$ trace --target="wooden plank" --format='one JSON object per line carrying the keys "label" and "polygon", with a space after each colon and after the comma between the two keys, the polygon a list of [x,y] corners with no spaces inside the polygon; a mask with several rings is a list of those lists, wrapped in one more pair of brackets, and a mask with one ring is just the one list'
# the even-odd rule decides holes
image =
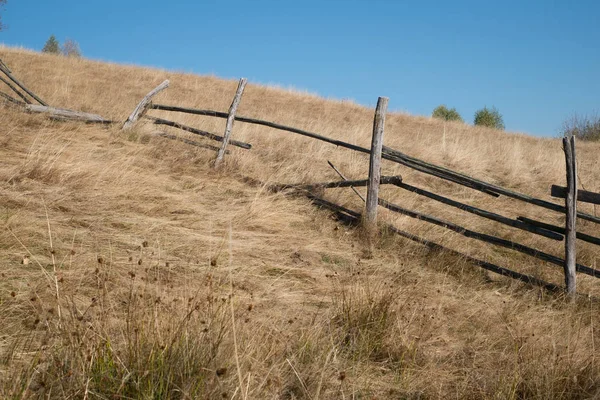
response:
{"label": "wooden plank", "polygon": [[[564,206],[543,200],[507,189],[499,186],[487,183],[460,173],[432,164],[427,163],[418,159],[406,155],[398,151],[389,148],[383,147],[384,158],[397,162],[410,168],[415,169],[428,174],[466,186],[465,183],[470,183],[480,188],[503,195],[554,211],[565,213],[566,209]],[[596,223],[600,223],[600,217],[593,216],[582,212],[578,212],[577,217]]]}
{"label": "wooden plank", "polygon": [[[588,191],[578,189],[577,198],[578,201],[600,205],[600,193],[596,193]],[[551,195],[552,197],[565,199],[568,192],[567,187],[560,186],[556,185],[551,185]]]}
{"label": "wooden plank", "polygon": [[572,297],[576,291],[576,235],[577,203],[577,177],[576,162],[575,139],[573,135],[563,138],[563,148],[565,155],[566,165],[567,193],[565,201],[567,211],[566,215],[565,234],[565,256],[564,267],[566,291]]}
{"label": "wooden plank", "polygon": [[386,97],[379,97],[378,100],[374,118],[369,167],[369,174],[367,190],[367,196],[364,221],[365,227],[369,230],[375,230],[377,223],[377,213],[381,172],[381,163],[385,120],[389,99]]}
{"label": "wooden plank", "polygon": [[468,205],[430,192],[405,183],[401,181],[399,182],[393,182],[394,185],[405,190],[409,191],[442,203],[465,211],[509,226],[527,231],[555,240],[561,241],[563,240],[563,236],[552,231],[534,226],[521,221],[505,217],[501,215]]}
{"label": "wooden plank", "polygon": [[4,83],[20,97],[25,103],[30,104],[31,104],[31,101],[14,86],[7,80],[0,76],[0,81]]}
{"label": "wooden plank", "polygon": [[[173,140],[180,141],[186,144],[201,148],[203,148],[217,151],[220,147],[210,145],[208,144],[201,143],[174,135],[168,134],[164,132],[159,132],[154,134],[156,136]],[[227,153],[229,152],[227,149]]]}
{"label": "wooden plank", "polygon": [[107,120],[100,116],[100,115],[71,110],[31,104],[25,105],[25,109],[30,112],[39,113],[47,113],[54,117],[64,120],[73,120],[86,122],[93,123],[113,123],[113,121]]}
{"label": "wooden plank", "polygon": [[[420,160],[383,145],[382,152],[382,158],[439,178],[495,196],[502,195],[529,203],[543,208],[562,213],[567,212],[564,206],[540,199],[485,182],[461,173]],[[236,116],[235,120],[248,123],[265,126],[280,130],[298,134],[325,142],[336,146],[363,153],[369,154],[370,150],[364,147],[333,139],[314,133],[291,127],[275,123],[248,117]],[[227,118],[228,114],[216,111],[178,107],[157,104],[153,104],[150,108],[154,109],[222,118]],[[579,211],[577,217],[600,224],[600,217],[593,216]]]}
{"label": "wooden plank", "polygon": [[218,152],[215,162],[215,167],[218,167],[222,163],[226,148],[230,140],[231,135],[237,109],[241,100],[242,95],[247,82],[247,78],[241,78],[238,84],[236,92],[230,107],[226,124],[226,126],[221,147]]}
{"label": "wooden plank", "polygon": [[39,98],[36,94],[31,91],[26,87],[12,75],[11,71],[5,65],[1,64],[3,65],[0,65],[0,71],[2,72],[12,81],[30,96],[44,106],[49,106],[44,101]]}
{"label": "wooden plank", "polygon": [[25,106],[26,103],[23,102],[18,100],[7,94],[2,92],[0,92],[0,97],[1,97],[8,102],[14,104],[21,106]]}
{"label": "wooden plank", "polygon": [[140,117],[145,113],[150,102],[152,98],[165,89],[169,87],[169,80],[167,79],[160,84],[147,94],[140,102],[136,107],[122,126],[122,130],[126,130],[131,129]]}
{"label": "wooden plank", "polygon": [[[451,230],[464,236],[505,248],[511,249],[541,260],[563,267],[565,261],[561,258],[524,245],[522,244],[490,235],[470,230],[451,222],[445,221],[432,216],[409,210],[384,200],[380,198],[379,205],[391,211],[398,213]],[[577,271],[600,279],[600,271],[581,264],[576,264]]]}
{"label": "wooden plank", "polygon": [[[288,184],[272,185],[268,188],[273,191],[280,191],[290,189],[310,190],[332,188],[359,187],[363,187],[368,186],[370,180],[366,179],[361,180],[348,180],[311,184]],[[401,176],[382,176],[380,179],[380,184],[395,184],[403,179]]]}
{"label": "wooden plank", "polygon": [[[171,121],[153,117],[147,116],[146,118],[152,120],[155,124],[169,126],[177,128],[197,135],[205,137],[212,140],[219,141],[223,141],[223,137],[214,134],[181,124]],[[230,140],[231,145],[246,149],[251,149],[252,145],[247,143],[234,140]]]}
{"label": "wooden plank", "polygon": [[[537,226],[544,229],[559,233],[564,235],[566,233],[566,229],[564,227],[560,227],[555,225],[549,224],[528,218],[527,217],[519,216],[517,219],[525,223],[530,225]],[[576,232],[576,237],[581,240],[593,244],[600,245],[600,238],[596,237],[580,232]]]}

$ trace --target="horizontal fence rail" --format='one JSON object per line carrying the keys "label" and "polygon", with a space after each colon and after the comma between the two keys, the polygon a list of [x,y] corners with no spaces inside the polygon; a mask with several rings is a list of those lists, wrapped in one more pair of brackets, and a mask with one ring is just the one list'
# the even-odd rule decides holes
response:
{"label": "horizontal fence rail", "polygon": [[[475,239],[499,246],[514,250],[533,257],[562,267],[564,264],[564,259],[552,255],[516,242],[477,232],[470,230],[453,223],[446,221],[424,214],[409,210],[379,198],[379,204],[383,207],[387,209],[404,215],[440,226],[453,231],[467,237]],[[585,265],[577,264],[577,271],[600,279],[600,270],[596,270]]]}
{"label": "horizontal fence rail", "polygon": [[[600,205],[600,193],[596,193],[588,191],[578,189],[577,194],[577,201],[595,204]],[[567,194],[567,188],[562,186],[552,185],[551,188],[551,196],[557,198],[566,198]]]}
{"label": "horizontal fence rail", "polygon": [[542,227],[537,227],[521,221],[513,219],[459,202],[407,184],[403,182],[394,182],[394,185],[405,190],[409,191],[442,203],[491,220],[516,228],[540,235],[555,240],[560,241],[564,240],[564,236]]}
{"label": "horizontal fence rail", "polygon": [[[211,139],[216,141],[223,142],[224,138],[221,136],[213,134],[209,132],[198,129],[191,127],[175,122],[159,118],[147,116],[146,118],[152,120],[155,124],[160,125],[164,125],[174,127],[191,133]],[[252,145],[248,143],[242,142],[235,140],[230,140],[231,145],[245,149],[251,149]]]}
{"label": "horizontal fence rail", "polygon": [[[517,219],[531,225],[562,234],[563,236],[566,232],[565,228],[531,219],[526,217],[519,216]],[[600,238],[589,235],[581,232],[577,232],[575,237],[583,241],[597,245],[600,245]]]}

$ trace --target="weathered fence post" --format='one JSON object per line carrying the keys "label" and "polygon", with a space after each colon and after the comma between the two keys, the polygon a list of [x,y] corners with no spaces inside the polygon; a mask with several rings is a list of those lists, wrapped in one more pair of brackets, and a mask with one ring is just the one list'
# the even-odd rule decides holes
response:
{"label": "weathered fence post", "polygon": [[375,229],[377,222],[377,215],[378,199],[381,171],[381,163],[385,118],[389,99],[386,97],[379,97],[375,114],[374,119],[372,141],[371,146],[367,196],[364,223],[367,230],[372,231]]}
{"label": "weathered fence post", "polygon": [[571,136],[563,138],[563,149],[565,154],[566,162],[567,191],[565,199],[566,205],[566,224],[565,228],[566,232],[565,239],[565,263],[564,268],[566,289],[569,296],[573,296],[576,291],[576,229],[577,207],[577,174],[575,144],[575,139],[572,134]]}
{"label": "weathered fence post", "polygon": [[215,161],[215,167],[218,167],[222,162],[225,154],[226,148],[229,142],[232,130],[233,125],[235,120],[235,115],[239,104],[241,100],[242,95],[247,82],[247,78],[241,78],[238,85],[235,95],[229,110],[229,114],[227,120],[226,127],[223,140],[221,147],[218,152],[217,157]]}
{"label": "weathered fence post", "polygon": [[122,130],[127,130],[131,128],[137,121],[146,111],[149,104],[152,98],[160,92],[168,87],[170,83],[168,79],[164,81],[145,96],[137,106],[128,118],[123,125]]}

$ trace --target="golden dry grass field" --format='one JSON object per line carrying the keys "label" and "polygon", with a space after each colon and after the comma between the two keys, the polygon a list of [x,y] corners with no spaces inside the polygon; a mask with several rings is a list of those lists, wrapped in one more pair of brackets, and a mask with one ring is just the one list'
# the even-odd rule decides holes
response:
{"label": "golden dry grass field", "polygon": [[[218,172],[209,166],[215,152],[153,135],[160,130],[198,141],[203,139],[144,122],[125,134],[120,128],[55,121],[2,105],[0,109],[0,317],[0,398],[17,399],[584,399],[600,397],[600,357],[595,354],[595,333],[600,324],[600,281],[578,274],[578,290],[585,295],[572,304],[559,295],[490,273],[458,258],[385,233],[371,250],[358,230],[341,224],[303,198],[268,191],[265,184],[330,181],[339,179],[326,162],[330,159],[348,178],[366,178],[369,157],[306,138],[240,122],[234,125],[233,138],[253,143],[252,151],[233,148]],[[155,100],[165,104],[227,111],[237,85],[235,81],[0,48],[0,57],[16,76],[50,105],[95,113],[123,122],[143,96],[167,77],[172,85]],[[544,139],[391,112],[387,117],[384,144],[408,154],[548,201],[550,184],[564,184],[565,168],[560,139]],[[249,83],[237,114],[272,121],[369,147],[374,110],[349,102],[324,99],[314,95]],[[486,261],[562,285],[562,268],[501,248],[497,248],[426,223],[380,210],[381,219],[399,228]],[[402,175],[405,182],[513,218],[521,215],[563,225],[562,215],[502,197],[496,198],[384,161],[383,175]],[[392,187],[383,187],[380,196],[403,206],[562,256],[563,243],[488,221]],[[600,144],[578,142],[579,180],[586,190],[600,191]],[[149,113],[221,135],[225,120],[153,111]],[[363,206],[350,189],[327,189],[325,198],[359,211]],[[600,248],[578,242],[578,262],[598,268]],[[598,225],[579,220],[579,230],[598,236]],[[582,211],[595,214],[593,207],[581,204]]]}

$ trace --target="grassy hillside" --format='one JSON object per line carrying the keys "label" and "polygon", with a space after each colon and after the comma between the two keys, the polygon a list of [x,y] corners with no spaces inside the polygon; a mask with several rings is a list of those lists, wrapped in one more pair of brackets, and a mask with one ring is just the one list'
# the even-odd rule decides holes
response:
{"label": "grassy hillside", "polygon": [[[267,192],[263,186],[249,184],[246,177],[266,183],[313,182],[338,178],[325,162],[329,159],[350,178],[366,177],[368,157],[301,137],[237,122],[233,137],[254,144],[250,151],[233,148],[220,172],[209,167],[215,153],[152,135],[163,128],[143,123],[129,134],[112,127],[57,122],[2,106],[0,110],[0,217],[0,257],[2,279],[0,283],[0,398],[230,398],[316,399],[427,398],[590,398],[600,395],[600,369],[595,351],[595,329],[599,326],[598,303],[592,299],[566,304],[561,297],[486,272],[457,258],[387,235],[371,253],[358,232],[337,222],[302,199]],[[171,79],[171,87],[159,95],[156,102],[226,111],[238,82],[1,48],[0,57],[17,76],[49,104],[96,113],[123,121],[143,96],[164,79]],[[559,139],[543,139],[394,113],[388,116],[384,144],[432,162],[548,200],[549,185],[564,183],[564,160]],[[327,100],[312,95],[248,84],[238,114],[274,121],[369,147],[373,110],[352,103]],[[382,218],[398,227],[473,256],[561,284],[562,269],[382,210]],[[501,197],[497,199],[385,162],[383,174],[401,174],[406,182],[509,217],[521,215],[563,224],[562,216]],[[509,238],[560,256],[563,244],[496,224],[396,189],[383,188],[381,198],[450,220],[475,230]],[[578,143],[580,181],[587,190],[600,191],[600,144]],[[218,134],[224,129],[225,120],[150,112]],[[349,189],[331,189],[326,198],[360,211],[362,204]],[[600,251],[579,242],[579,262],[597,267]],[[600,296],[599,281],[579,275],[579,291]],[[598,227],[580,220],[580,230],[598,236]]]}

